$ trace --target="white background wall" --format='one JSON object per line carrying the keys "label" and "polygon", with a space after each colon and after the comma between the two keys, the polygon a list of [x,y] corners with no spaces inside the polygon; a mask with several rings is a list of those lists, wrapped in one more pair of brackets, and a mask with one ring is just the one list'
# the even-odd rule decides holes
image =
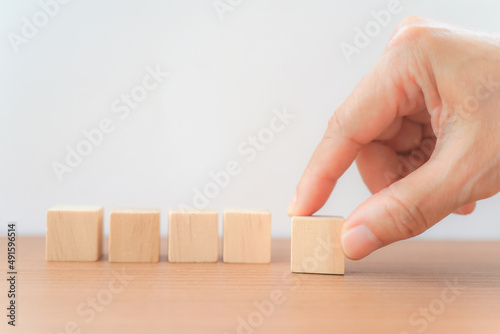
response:
{"label": "white background wall", "polygon": [[[500,31],[500,2],[491,0],[473,1],[419,1],[401,0],[402,12],[392,17],[391,23],[348,63],[338,47],[341,42],[352,43],[355,27],[363,28],[372,18],[371,11],[386,8],[389,1],[360,0],[352,1],[281,1],[245,0],[220,18],[211,1],[73,1],[61,6],[39,31],[19,45],[17,54],[9,39],[13,33],[22,36],[23,16],[33,23],[33,15],[43,22],[39,1],[2,1],[0,5],[0,222],[17,221],[20,234],[45,234],[45,211],[55,204],[97,204],[105,206],[106,216],[113,206],[153,206],[162,208],[162,231],[166,233],[167,209],[180,204],[192,204],[195,189],[201,190],[210,180],[209,173],[223,170],[228,161],[237,160],[243,169],[208,205],[221,210],[226,206],[267,207],[273,211],[273,236],[289,236],[289,224],[286,208],[299,178],[335,109],[377,60],[397,23],[407,15],[416,14],[457,24],[492,31]],[[476,212],[468,217],[451,216],[421,236],[425,238],[490,239],[500,237],[499,195],[479,203]],[[64,163],[67,145],[74,149],[84,138],[82,131],[94,128],[106,117],[113,121],[114,129],[72,172],[64,175],[60,184],[51,166],[54,161]],[[353,165],[342,178],[322,213],[346,215],[370,195]],[[112,110],[112,102],[142,83],[147,66],[169,72],[170,76],[122,121]],[[267,126],[276,108],[295,114],[295,119],[248,163],[237,147]]]}

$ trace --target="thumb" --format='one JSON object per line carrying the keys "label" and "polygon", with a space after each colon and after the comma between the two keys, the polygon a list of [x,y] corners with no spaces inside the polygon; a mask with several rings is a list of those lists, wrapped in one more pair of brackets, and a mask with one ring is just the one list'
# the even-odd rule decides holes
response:
{"label": "thumb", "polygon": [[394,242],[415,236],[423,232],[467,202],[459,200],[460,188],[457,181],[457,174],[445,166],[432,159],[409,175],[372,196],[353,211],[344,224],[341,237],[343,250],[346,256],[351,259],[361,259],[377,249]]}

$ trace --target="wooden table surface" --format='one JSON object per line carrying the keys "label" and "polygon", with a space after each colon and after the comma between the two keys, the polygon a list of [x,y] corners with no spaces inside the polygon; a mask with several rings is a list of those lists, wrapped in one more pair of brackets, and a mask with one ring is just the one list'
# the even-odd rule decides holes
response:
{"label": "wooden table surface", "polygon": [[[107,263],[107,255],[99,262],[84,263],[44,262],[44,238],[18,238],[17,260],[18,274],[17,327],[8,326],[3,315],[0,333],[252,333],[382,333],[386,334],[439,333],[500,333],[500,242],[431,242],[413,241],[401,242],[374,253],[365,260],[346,263],[346,276],[291,274],[289,268],[290,240],[273,240],[272,261],[271,265],[203,264],[176,264],[166,262],[166,242],[162,239],[161,262],[153,264],[131,264]],[[1,279],[0,291],[5,301],[2,307],[4,315],[8,288],[6,279]],[[6,254],[6,239],[0,240],[0,254]],[[7,273],[6,257],[2,256],[2,273]]]}

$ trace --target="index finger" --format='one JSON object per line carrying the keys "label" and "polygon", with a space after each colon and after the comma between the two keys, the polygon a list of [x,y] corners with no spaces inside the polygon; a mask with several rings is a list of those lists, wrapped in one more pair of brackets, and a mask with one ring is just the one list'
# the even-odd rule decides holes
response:
{"label": "index finger", "polygon": [[338,179],[351,165],[362,146],[378,138],[386,131],[391,131],[390,127],[398,116],[398,109],[400,116],[409,110],[400,110],[416,104],[411,103],[412,99],[421,99],[422,95],[419,86],[409,75],[408,66],[399,66],[399,69],[394,69],[395,62],[389,60],[390,57],[383,57],[370,72],[358,85],[329,121],[327,129],[321,141],[313,154],[297,187],[296,195],[290,204],[288,211],[288,216],[304,216],[311,215],[322,207],[330,195]]}

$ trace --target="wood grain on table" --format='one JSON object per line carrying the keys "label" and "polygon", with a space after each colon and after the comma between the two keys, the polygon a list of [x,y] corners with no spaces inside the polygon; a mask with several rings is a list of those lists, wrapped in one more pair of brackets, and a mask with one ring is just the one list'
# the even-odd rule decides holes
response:
{"label": "wood grain on table", "polygon": [[[24,237],[17,240],[18,293],[17,327],[8,326],[4,314],[0,333],[247,333],[382,333],[386,334],[419,333],[500,333],[500,242],[450,242],[408,241],[395,244],[374,253],[364,260],[356,262],[346,261],[346,276],[297,274],[290,274],[290,240],[272,240],[272,264],[229,264],[220,262],[200,264],[166,263],[166,240],[162,238],[160,263],[109,263],[106,256],[98,262],[45,262],[44,237]],[[6,303],[7,281],[2,279],[0,289]],[[7,262],[5,258],[1,265],[3,274],[7,273]],[[6,247],[6,238],[0,238],[0,247]]]}

